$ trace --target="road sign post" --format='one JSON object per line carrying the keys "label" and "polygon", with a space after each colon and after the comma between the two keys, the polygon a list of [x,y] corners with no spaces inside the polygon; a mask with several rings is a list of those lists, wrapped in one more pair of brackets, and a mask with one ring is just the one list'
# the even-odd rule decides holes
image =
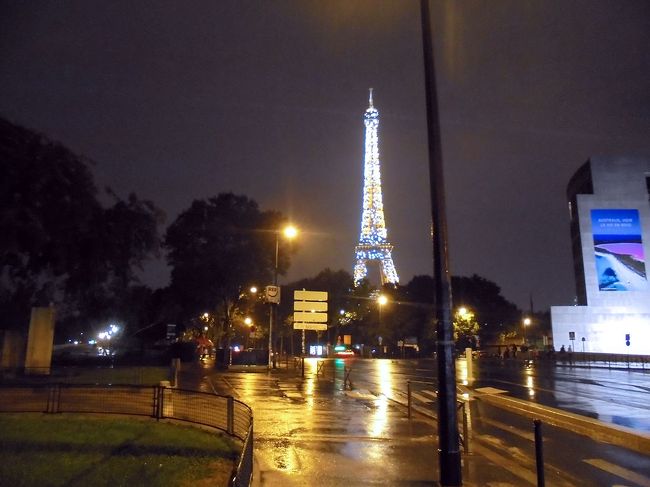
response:
{"label": "road sign post", "polygon": [[301,350],[303,357],[305,354],[305,330],[322,331],[327,330],[328,314],[328,293],[323,291],[318,291],[296,290],[294,293],[294,317],[293,329],[302,330],[302,345]]}

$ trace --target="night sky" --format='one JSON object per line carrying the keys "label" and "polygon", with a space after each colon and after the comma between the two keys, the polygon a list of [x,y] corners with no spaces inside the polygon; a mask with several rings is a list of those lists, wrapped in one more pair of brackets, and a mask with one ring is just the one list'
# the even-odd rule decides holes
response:
{"label": "night sky", "polygon": [[[284,282],[313,275],[325,267],[352,271],[360,224],[363,159],[363,116],[371,86],[380,116],[380,153],[388,230],[402,284],[418,274],[431,274],[430,216],[419,1],[170,1],[79,1],[1,1],[0,6],[0,116],[49,136],[94,161],[92,169],[99,187],[109,185],[124,197],[130,192],[155,201],[166,213],[168,224],[195,199],[230,191],[254,198],[263,208],[283,211],[303,229],[300,252]],[[536,309],[573,302],[574,288],[565,186],[572,173],[593,154],[650,154],[650,3],[646,0],[435,1],[433,7],[452,273],[462,275],[477,273],[499,283],[505,296],[526,309],[532,292]],[[169,273],[160,263],[146,269],[147,283],[164,286]]]}

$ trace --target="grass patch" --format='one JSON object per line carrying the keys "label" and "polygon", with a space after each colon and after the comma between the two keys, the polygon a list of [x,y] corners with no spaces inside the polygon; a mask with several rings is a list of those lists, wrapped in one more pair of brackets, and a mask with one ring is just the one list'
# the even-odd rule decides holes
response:
{"label": "grass patch", "polygon": [[6,374],[0,377],[0,382],[8,384],[42,384],[55,383],[78,384],[96,384],[105,385],[109,384],[120,385],[143,385],[148,386],[158,385],[160,381],[170,380],[170,366],[121,366],[114,367],[72,366],[52,367],[50,375],[26,375]]}
{"label": "grass patch", "polygon": [[240,447],[227,436],[188,426],[135,419],[35,414],[0,414],[0,486],[128,486],[132,485],[165,486],[188,485],[209,478],[211,485],[225,486]]}
{"label": "grass patch", "polygon": [[133,367],[123,366],[125,367],[103,368],[76,368],[70,369],[70,374],[65,377],[65,383],[82,384],[121,384],[144,385],[158,385],[160,381],[169,380],[170,368],[161,366]]}

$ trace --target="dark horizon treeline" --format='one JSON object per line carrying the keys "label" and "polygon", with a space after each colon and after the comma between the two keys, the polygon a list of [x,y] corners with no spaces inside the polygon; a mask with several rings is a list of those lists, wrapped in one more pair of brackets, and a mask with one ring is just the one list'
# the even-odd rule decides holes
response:
{"label": "dark horizon treeline", "polygon": [[[173,323],[189,334],[206,334],[215,341],[251,339],[243,320],[249,315],[255,315],[257,333],[263,336],[265,306],[247,291],[251,284],[270,283],[275,263],[276,230],[287,220],[278,210],[261,210],[256,202],[246,196],[224,193],[202,200],[195,200],[162,232],[164,214],[154,203],[131,194],[124,200],[109,188],[98,191],[86,159],[42,135],[0,118],[0,329],[27,329],[31,306],[55,306],[57,314],[56,339],[60,342],[84,332],[88,336],[113,321],[126,327],[126,335],[143,340],[163,339],[167,324]],[[330,342],[343,332],[371,341],[382,335],[391,342],[412,335],[425,342],[432,340],[432,317],[428,307],[433,293],[429,276],[415,276],[407,285],[385,290],[394,302],[424,304],[388,306],[381,324],[376,319],[376,307],[370,298],[373,290],[367,285],[354,289],[348,272],[325,269],[315,277],[288,284],[280,312],[284,323],[294,289],[314,285],[330,292],[331,325]],[[478,276],[452,278],[455,301],[473,309],[485,339],[515,330],[522,313],[501,295],[498,285]],[[171,269],[171,283],[164,288],[152,289],[139,282],[138,272],[147,260],[162,253]],[[279,272],[283,275],[290,266],[290,256],[298,248],[280,239]]]}

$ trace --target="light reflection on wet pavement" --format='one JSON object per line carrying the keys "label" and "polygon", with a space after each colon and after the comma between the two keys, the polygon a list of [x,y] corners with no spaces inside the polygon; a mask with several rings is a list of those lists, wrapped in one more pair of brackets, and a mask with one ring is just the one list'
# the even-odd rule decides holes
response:
{"label": "light reflection on wet pavement", "polygon": [[[436,425],[431,419],[415,414],[409,421],[404,407],[395,405],[394,398],[404,404],[406,386],[409,379],[422,398],[434,396],[436,387],[431,361],[359,360],[345,361],[329,361],[317,376],[317,361],[307,360],[304,380],[297,369],[282,369],[269,371],[265,368],[240,370],[216,371],[207,363],[197,383],[188,387],[234,396],[253,408],[255,437],[255,466],[254,485],[270,486],[319,485],[327,486],[376,485],[438,485],[438,462]],[[594,407],[591,398],[606,401],[598,392],[606,381],[620,380],[621,397],[632,399],[620,376],[607,377],[606,370],[585,374],[582,381],[573,371],[559,370],[552,374],[530,367],[475,367],[474,377],[463,377],[463,367],[458,367],[460,381],[474,388],[487,384],[507,390],[513,396],[560,408],[566,395],[567,404],[576,409],[582,399],[589,408]],[[528,439],[522,443],[521,435],[512,437],[513,428],[528,438],[530,425],[524,420],[508,415],[506,420],[503,411],[493,411],[494,418],[478,417],[484,431],[476,445],[477,450],[483,447],[481,455],[462,455],[464,485],[510,486],[534,483],[534,467],[530,463],[532,445]],[[555,485],[577,485],[570,473],[575,469],[575,460],[568,469],[554,469]],[[555,431],[557,445],[574,444],[585,450],[585,441],[560,431]],[[594,486],[609,481],[579,462],[582,475],[594,475]],[[345,372],[352,368],[353,390],[345,390]],[[638,457],[622,452],[628,466],[639,464]],[[632,386],[644,395],[642,380],[637,378]],[[600,454],[599,445],[591,441],[587,450]],[[607,411],[625,410],[623,404],[616,404]],[[574,457],[558,454],[557,463]],[[512,459],[507,452],[520,452]],[[433,408],[433,400],[423,406]]]}
{"label": "light reflection on wet pavement", "polygon": [[285,371],[217,374],[211,379],[222,386],[227,385],[237,398],[253,408],[255,433],[256,485],[356,485],[371,484],[400,485],[432,485],[437,478],[435,441],[433,424],[424,420],[408,420],[402,410],[389,403],[386,397],[373,394],[368,391],[342,391],[342,370],[337,370],[337,376],[315,378],[308,372],[305,381]]}

